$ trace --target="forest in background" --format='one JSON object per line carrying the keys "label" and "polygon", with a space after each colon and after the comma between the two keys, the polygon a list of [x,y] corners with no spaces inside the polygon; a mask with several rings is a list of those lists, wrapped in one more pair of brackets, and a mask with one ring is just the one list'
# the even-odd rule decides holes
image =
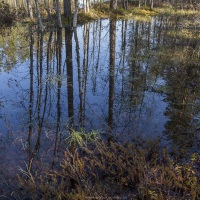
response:
{"label": "forest in background", "polygon": [[[6,0],[0,2],[0,24],[9,24],[17,20],[19,21],[21,20],[28,19],[32,21],[36,18],[40,30],[43,31],[44,29],[43,21],[48,21],[52,23],[52,20],[55,19],[54,24],[58,27],[63,27],[63,23],[76,27],[78,18],[77,17],[80,12],[81,14],[78,20],[83,22],[89,20],[108,17],[114,14],[116,18],[117,17],[123,17],[130,18],[133,14],[140,15],[155,15],[160,13],[177,14],[190,14],[196,15],[199,11],[200,7],[200,3],[196,0],[169,0],[165,1],[161,0],[120,0],[122,1],[116,0],[105,1],[99,0],[94,1],[86,0],[79,1],[79,0],[15,0]],[[164,10],[159,10],[158,8],[162,8]]]}

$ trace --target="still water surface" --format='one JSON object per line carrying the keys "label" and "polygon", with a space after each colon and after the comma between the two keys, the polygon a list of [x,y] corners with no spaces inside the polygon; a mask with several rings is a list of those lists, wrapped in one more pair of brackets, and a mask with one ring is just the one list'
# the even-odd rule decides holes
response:
{"label": "still water surface", "polygon": [[199,102],[200,98],[199,89],[200,84],[199,73],[199,39],[198,30],[186,27],[180,18],[174,19],[163,17],[153,17],[149,22],[130,20],[99,20],[82,25],[73,30],[69,27],[61,30],[49,30],[43,33],[38,33],[35,27],[23,27],[17,26],[3,31],[0,40],[0,126],[1,168],[10,165],[14,166],[37,152],[47,155],[50,150],[50,154],[55,156],[62,139],[67,137],[71,129],[91,131],[96,129],[104,136],[112,134],[123,140],[132,140],[138,135],[145,138],[152,138],[156,137],[177,147],[199,150],[199,115],[200,109]]}

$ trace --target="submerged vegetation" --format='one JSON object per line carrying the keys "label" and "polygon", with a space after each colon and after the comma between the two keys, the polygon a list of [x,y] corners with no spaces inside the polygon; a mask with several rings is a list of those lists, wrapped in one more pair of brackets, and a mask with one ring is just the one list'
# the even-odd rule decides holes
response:
{"label": "submerged vegetation", "polygon": [[188,158],[183,158],[179,152],[171,152],[165,148],[161,147],[159,140],[150,141],[146,141],[136,138],[133,144],[128,143],[122,144],[116,141],[106,142],[100,138],[96,139],[96,133],[88,134],[93,137],[95,134],[95,139],[88,141],[88,146],[82,145],[81,141],[85,140],[86,133],[73,131],[74,136],[70,138],[69,148],[76,143],[76,147],[71,150],[63,150],[63,159],[56,168],[52,169],[44,167],[44,163],[40,163],[40,168],[35,169],[31,162],[18,176],[18,185],[16,189],[12,194],[15,198],[42,199],[91,199],[96,199],[100,198],[106,199],[110,198],[129,199],[152,199],[156,200],[169,199],[200,199],[200,154],[193,154]]}

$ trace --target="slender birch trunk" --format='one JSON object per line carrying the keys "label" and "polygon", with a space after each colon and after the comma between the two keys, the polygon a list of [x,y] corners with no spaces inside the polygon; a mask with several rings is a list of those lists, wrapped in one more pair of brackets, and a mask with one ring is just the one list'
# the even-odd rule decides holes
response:
{"label": "slender birch trunk", "polygon": [[75,28],[77,26],[77,22],[78,8],[78,0],[75,0],[75,8],[73,16],[73,27]]}
{"label": "slender birch trunk", "polygon": [[28,13],[28,17],[31,19],[33,19],[33,15],[32,4],[31,0],[26,0],[27,7]]}
{"label": "slender birch trunk", "polygon": [[40,13],[39,7],[38,0],[35,0],[36,10],[37,17],[39,29],[40,31],[44,31],[44,25],[43,25]]}

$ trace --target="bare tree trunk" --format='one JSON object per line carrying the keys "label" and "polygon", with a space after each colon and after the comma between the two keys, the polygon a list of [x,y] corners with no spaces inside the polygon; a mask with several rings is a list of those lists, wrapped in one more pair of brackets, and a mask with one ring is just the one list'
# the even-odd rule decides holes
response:
{"label": "bare tree trunk", "polygon": [[112,10],[116,10],[117,8],[117,0],[110,0],[110,9]]}
{"label": "bare tree trunk", "polygon": [[57,26],[60,28],[62,28],[62,24],[61,17],[60,7],[59,0],[56,0],[55,3],[56,12],[57,22]]}
{"label": "bare tree trunk", "polygon": [[70,18],[72,13],[72,5],[71,0],[63,0],[64,14],[65,17]]}
{"label": "bare tree trunk", "polygon": [[108,124],[111,129],[112,129],[113,123],[113,114],[114,96],[114,78],[115,60],[115,52],[116,34],[116,21],[112,20],[110,20],[110,61],[109,78],[109,102],[108,119]]}
{"label": "bare tree trunk", "polygon": [[73,27],[75,28],[77,25],[77,21],[78,7],[78,0],[75,0],[75,8],[73,16]]}
{"label": "bare tree trunk", "polygon": [[34,48],[34,38],[33,34],[32,27],[30,27],[30,67],[29,71],[30,77],[29,76],[30,81],[29,96],[29,123],[28,130],[29,128],[28,135],[28,140],[27,138],[28,144],[28,159],[29,157],[28,165],[30,166],[32,156],[31,147],[31,138],[33,131],[33,117],[34,119],[33,113],[34,97],[34,91],[33,87],[34,83],[33,76],[34,78],[34,69],[33,71],[34,66],[33,62]]}
{"label": "bare tree trunk", "polygon": [[74,99],[73,90],[73,71],[72,54],[72,32],[71,27],[67,27],[66,29],[65,27],[65,36],[66,54],[66,58],[67,76],[67,87],[68,105],[68,116],[70,120],[70,127],[72,127],[74,122],[73,123],[74,114],[73,97]]}
{"label": "bare tree trunk", "polygon": [[153,0],[149,1],[151,2],[151,9],[153,9],[154,4]]}
{"label": "bare tree trunk", "polygon": [[33,19],[33,12],[32,7],[31,0],[26,0],[28,13],[28,17],[31,19]]}
{"label": "bare tree trunk", "polygon": [[84,42],[83,51],[84,49],[83,58],[83,63],[82,80],[82,90],[83,106],[83,121],[85,120],[86,102],[86,94],[87,84],[88,70],[89,48],[89,28],[90,24],[88,23],[84,25]]}
{"label": "bare tree trunk", "polygon": [[126,0],[125,5],[126,10],[128,10],[128,0]]}
{"label": "bare tree trunk", "polygon": [[62,82],[60,78],[62,74],[62,68],[61,70],[62,60],[62,29],[58,29],[57,32],[56,50],[57,57],[56,55],[57,61],[57,77],[59,77],[57,83],[57,117],[56,134],[55,140],[54,153],[54,157],[56,154],[56,152],[58,144],[58,137],[60,134],[60,130],[61,112],[61,92]]}
{"label": "bare tree trunk", "polygon": [[37,48],[37,76],[38,80],[37,81],[38,85],[37,94],[37,118],[38,134],[34,150],[34,152],[35,156],[40,146],[41,135],[43,122],[44,120],[42,113],[42,109],[43,105],[42,106],[43,98],[42,100],[43,94],[42,96],[43,84],[43,80],[42,82],[43,74],[43,45],[44,39],[43,41],[44,34],[42,33],[38,33],[38,37],[39,39],[37,43],[38,47]]}
{"label": "bare tree trunk", "polygon": [[38,2],[38,0],[35,0],[36,10],[38,23],[39,29],[40,31],[44,31],[44,25],[43,25],[40,13]]}
{"label": "bare tree trunk", "polygon": [[123,0],[121,1],[122,5],[122,8],[126,9],[127,11],[128,7],[128,0]]}
{"label": "bare tree trunk", "polygon": [[83,5],[85,14],[87,12],[86,5],[86,1],[88,0],[83,0]]}
{"label": "bare tree trunk", "polygon": [[79,48],[80,50],[79,44],[77,32],[76,28],[74,28],[74,38],[76,45],[76,56],[77,60],[78,76],[78,80],[79,96],[79,116],[78,114],[79,118],[79,123],[82,128],[83,120],[83,108],[82,103],[83,105],[82,100],[82,89],[81,74],[80,56]]}
{"label": "bare tree trunk", "polygon": [[90,1],[88,0],[86,0],[86,12],[89,12],[90,10]]}
{"label": "bare tree trunk", "polygon": [[138,5],[139,9],[141,6],[141,0],[139,0]]}
{"label": "bare tree trunk", "polygon": [[125,9],[125,0],[123,0],[121,1],[122,7],[123,8]]}

